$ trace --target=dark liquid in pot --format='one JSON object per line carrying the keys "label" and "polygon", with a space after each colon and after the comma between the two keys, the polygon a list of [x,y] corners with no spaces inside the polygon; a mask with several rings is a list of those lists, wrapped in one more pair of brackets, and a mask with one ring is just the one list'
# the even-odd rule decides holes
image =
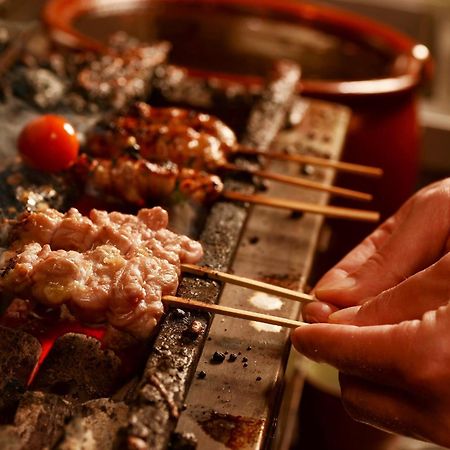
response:
{"label": "dark liquid in pot", "polygon": [[236,7],[223,7],[203,5],[190,6],[155,2],[143,9],[129,10],[130,6],[116,9],[106,7],[94,14],[85,15],[76,22],[76,28],[83,33],[103,42],[110,33],[122,30],[142,40],[164,39],[173,43],[170,59],[172,63],[209,71],[250,75],[265,75],[274,59],[285,57],[301,63],[304,77],[308,79],[321,79],[364,80],[388,76],[392,60],[388,50],[375,47],[367,43],[354,41],[323,30],[316,29],[309,25],[299,23],[295,17],[289,16],[275,17],[273,12],[263,8],[251,11]]}

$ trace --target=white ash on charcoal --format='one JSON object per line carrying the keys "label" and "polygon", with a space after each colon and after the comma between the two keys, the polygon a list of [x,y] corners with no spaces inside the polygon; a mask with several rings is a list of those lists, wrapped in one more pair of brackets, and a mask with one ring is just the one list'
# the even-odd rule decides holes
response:
{"label": "white ash on charcoal", "polygon": [[143,43],[120,31],[110,36],[107,45],[109,51],[101,55],[88,51],[67,51],[61,55],[57,53],[49,46],[46,52],[34,53],[29,48],[7,76],[7,82],[11,87],[13,94],[40,110],[52,110],[56,108],[66,108],[79,112],[95,112],[99,109],[120,109],[135,100],[148,98],[151,88],[151,81],[155,67],[165,61],[171,45],[167,42]]}
{"label": "white ash on charcoal", "polygon": [[22,450],[41,450],[45,448],[53,448],[62,435],[66,420],[71,415],[71,407],[69,403],[56,395],[39,392],[30,392],[24,394],[18,407],[14,420],[13,427],[9,426],[4,429],[0,428],[0,443],[4,438],[3,433],[6,432],[9,437],[13,436],[14,448]]}
{"label": "white ash on charcoal", "polygon": [[54,73],[47,69],[36,67],[27,67],[23,66],[16,69],[11,87],[14,95],[30,103],[38,109],[44,111],[53,109],[59,105],[62,101],[67,89],[66,84]]}
{"label": "white ash on charcoal", "polygon": [[73,402],[80,403],[97,398],[110,396],[114,393],[120,381],[121,367],[119,358],[111,351],[103,350],[98,340],[81,334],[68,333],[56,340],[49,354],[45,359],[32,384],[33,389],[56,394]]}
{"label": "white ash on charcoal", "polygon": [[128,406],[122,402],[115,402],[109,399],[101,399],[93,400],[77,407],[74,415],[66,426],[63,438],[56,448],[56,450],[92,449],[99,450],[107,450],[115,448],[119,448],[119,431],[126,425],[128,417]]}
{"label": "white ash on charcoal", "polygon": [[0,218],[16,218],[18,214],[27,211],[39,211],[50,207],[60,210],[67,209],[68,205],[79,195],[79,191],[69,174],[53,174],[45,173],[30,168],[19,163],[14,162],[5,166],[0,169]]}

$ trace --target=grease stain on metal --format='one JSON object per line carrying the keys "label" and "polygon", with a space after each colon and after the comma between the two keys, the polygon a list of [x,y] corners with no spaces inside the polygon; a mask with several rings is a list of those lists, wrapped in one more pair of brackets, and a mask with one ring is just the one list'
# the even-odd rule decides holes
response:
{"label": "grease stain on metal", "polygon": [[255,419],[247,417],[223,414],[213,411],[207,415],[198,418],[198,422],[202,429],[214,440],[223,444],[228,448],[234,450],[252,447],[258,442],[264,428],[265,419]]}
{"label": "grease stain on metal", "polygon": [[255,329],[259,332],[263,332],[278,333],[282,331],[282,327],[281,326],[268,324],[263,323],[254,321],[250,321],[249,324]]}

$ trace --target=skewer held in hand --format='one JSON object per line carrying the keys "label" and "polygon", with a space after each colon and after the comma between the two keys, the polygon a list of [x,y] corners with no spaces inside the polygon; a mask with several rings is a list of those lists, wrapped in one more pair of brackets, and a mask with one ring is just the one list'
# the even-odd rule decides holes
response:
{"label": "skewer held in hand", "polygon": [[170,296],[161,297],[164,304],[180,308],[197,309],[213,313],[220,314],[232,317],[255,321],[283,327],[294,328],[305,325],[305,323],[300,321],[263,314],[220,305],[206,303],[199,301],[185,298]]}

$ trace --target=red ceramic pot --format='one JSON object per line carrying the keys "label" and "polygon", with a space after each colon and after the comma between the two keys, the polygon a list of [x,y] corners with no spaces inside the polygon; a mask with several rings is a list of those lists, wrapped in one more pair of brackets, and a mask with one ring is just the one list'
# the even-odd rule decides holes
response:
{"label": "red ceramic pot", "polygon": [[416,89],[430,72],[431,61],[427,49],[401,34],[384,26],[358,16],[332,9],[284,0],[50,0],[45,8],[43,17],[55,39],[67,45],[102,50],[102,38],[120,28],[142,39],[162,38],[173,42],[172,62],[189,67],[192,73],[238,79],[245,83],[258,83],[272,60],[277,57],[285,57],[300,61],[303,71],[303,79],[299,88],[304,95],[335,101],[350,106],[354,114],[344,157],[346,160],[380,166],[386,171],[382,181],[375,183],[354,178],[341,179],[342,184],[373,192],[377,200],[373,206],[386,215],[396,209],[414,189],[418,169],[419,135],[416,114]]}

